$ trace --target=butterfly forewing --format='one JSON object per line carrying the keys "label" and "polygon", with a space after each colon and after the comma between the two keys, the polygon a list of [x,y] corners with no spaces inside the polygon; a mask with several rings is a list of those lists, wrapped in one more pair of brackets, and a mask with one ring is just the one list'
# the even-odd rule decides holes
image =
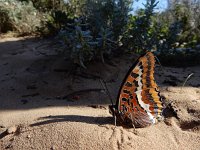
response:
{"label": "butterfly forewing", "polygon": [[158,87],[155,81],[154,76],[155,60],[154,56],[151,52],[147,52],[144,56],[140,57],[133,68],[131,68],[126,77],[121,87],[118,99],[118,110],[123,121],[131,120],[128,122],[130,122],[136,126],[144,127],[153,124],[157,122],[157,118],[163,117],[162,116],[162,110],[163,108],[161,99],[159,94]]}

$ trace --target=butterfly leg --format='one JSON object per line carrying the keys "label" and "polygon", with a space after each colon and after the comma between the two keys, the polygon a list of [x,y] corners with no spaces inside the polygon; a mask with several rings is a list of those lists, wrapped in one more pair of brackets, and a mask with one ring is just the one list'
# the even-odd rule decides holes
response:
{"label": "butterfly leg", "polygon": [[115,130],[116,126],[117,119],[115,114],[114,116],[114,122],[115,126],[113,130]]}
{"label": "butterfly leg", "polygon": [[134,133],[136,134],[136,130],[135,126],[133,122],[133,119],[132,112],[130,116],[131,116],[132,125],[134,129]]}
{"label": "butterfly leg", "polygon": [[114,119],[115,127],[116,127],[117,120],[116,115],[114,115]]}

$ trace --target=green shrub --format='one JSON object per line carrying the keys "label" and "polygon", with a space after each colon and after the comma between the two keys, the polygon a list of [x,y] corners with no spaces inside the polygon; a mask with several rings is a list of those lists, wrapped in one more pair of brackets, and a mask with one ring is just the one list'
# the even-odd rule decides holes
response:
{"label": "green shrub", "polygon": [[68,50],[70,55],[70,59],[75,63],[80,65],[81,67],[86,68],[86,64],[91,61],[94,57],[94,46],[97,44],[94,40],[93,42],[93,37],[91,36],[91,32],[88,28],[87,30],[87,24],[84,24],[81,19],[81,18],[74,20],[74,23],[68,25],[65,30],[61,30],[60,34],[59,32],[59,37],[61,37],[62,43],[67,46],[67,50]]}
{"label": "green shrub", "polygon": [[60,30],[65,28],[68,23],[72,23],[73,21],[70,16],[69,16],[67,12],[59,10],[53,10],[47,14],[46,12],[46,17],[45,17],[46,19],[41,20],[41,24],[38,28],[38,32],[39,31],[41,35],[45,36],[52,35],[57,35]]}
{"label": "green shrub", "polygon": [[98,42],[97,52],[97,56],[100,56],[101,60],[104,64],[105,60],[104,62],[104,56],[107,55],[111,55],[113,49],[115,49],[116,43],[114,40],[113,32],[108,28],[105,29],[102,27],[99,33],[97,38],[96,39],[97,43]]}
{"label": "green shrub", "polygon": [[158,3],[156,0],[147,0],[147,2],[145,6],[145,9],[139,9],[136,15],[132,15],[129,17],[129,21],[126,28],[127,30],[124,35],[123,39],[122,39],[124,44],[128,46],[128,48],[136,52],[144,52],[144,51],[153,49],[156,44],[157,40],[157,31],[153,30],[155,29],[155,27],[153,23],[153,18],[155,15],[155,11],[154,13],[155,8]]}
{"label": "green shrub", "polygon": [[118,1],[120,0],[83,0],[78,6],[74,6],[77,1],[75,0],[68,3],[72,8],[75,7],[73,11],[74,13],[74,17],[76,21],[70,25],[67,21],[63,27],[61,28],[64,29],[60,34],[62,38],[62,42],[66,45],[67,49],[70,53],[71,57],[70,57],[73,62],[76,63],[85,68],[87,64],[94,60],[101,60],[104,64],[105,60],[104,58],[108,57],[112,55],[115,49],[116,49],[120,46],[121,38],[125,30],[126,25],[128,21],[128,17],[132,1],[133,0]]}
{"label": "green shrub", "polygon": [[9,14],[8,10],[2,9],[0,6],[0,23],[1,21],[0,26],[0,33],[3,32],[1,33],[6,33],[8,31],[12,31],[14,27],[12,23],[12,20],[10,20],[9,15],[7,14]]}
{"label": "green shrub", "polygon": [[107,55],[111,55],[112,51],[115,47],[115,43],[117,43],[113,41],[112,31],[107,28],[108,29],[101,28],[101,29],[97,37],[95,37],[90,29],[89,25],[84,18],[79,18],[74,20],[74,23],[70,24],[69,24],[64,28],[66,29],[61,30],[59,34],[59,37],[66,48],[67,54],[70,54],[70,59],[75,63],[79,65],[84,68],[86,68],[86,65],[91,62],[91,61],[96,59],[96,60],[100,58],[103,63],[104,63],[104,56]]}
{"label": "green shrub", "polygon": [[1,24],[1,32],[14,31],[22,35],[27,34],[31,34],[34,32],[36,32],[38,26],[40,26],[40,22],[43,16],[41,16],[38,12],[33,6],[32,2],[20,2],[16,0],[2,0],[0,4],[0,19],[2,23]]}

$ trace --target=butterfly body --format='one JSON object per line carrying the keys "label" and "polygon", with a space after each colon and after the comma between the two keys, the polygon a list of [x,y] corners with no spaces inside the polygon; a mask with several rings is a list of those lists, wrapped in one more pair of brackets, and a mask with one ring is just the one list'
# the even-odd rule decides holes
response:
{"label": "butterfly body", "polygon": [[155,81],[154,76],[155,60],[154,56],[151,52],[147,52],[147,53],[139,58],[134,65],[130,69],[123,82],[119,92],[118,97],[116,104],[117,105],[110,105],[109,107],[111,112],[113,116],[116,116],[118,122],[125,126],[144,127],[157,123],[158,121],[162,119],[162,111],[163,109],[161,97],[160,98],[158,87]]}

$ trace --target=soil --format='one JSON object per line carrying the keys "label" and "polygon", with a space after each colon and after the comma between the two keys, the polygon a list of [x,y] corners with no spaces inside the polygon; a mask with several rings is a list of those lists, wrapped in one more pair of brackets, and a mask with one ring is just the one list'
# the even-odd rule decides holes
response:
{"label": "soil", "polygon": [[[100,62],[95,62],[86,69],[78,68],[67,60],[68,54],[60,50],[56,42],[51,42],[54,40],[41,39],[33,37],[19,38],[0,38],[0,141],[0,149],[23,150],[28,150],[35,149],[42,150],[49,149],[53,150],[78,149],[123,149],[132,149],[136,150],[147,149],[178,149],[188,149],[195,150],[200,148],[200,66],[181,68],[163,67],[163,71],[157,64],[155,74],[157,82],[161,91],[161,95],[165,101],[167,105],[165,112],[165,120],[155,125],[145,128],[129,129],[114,125],[114,118],[109,114],[108,105],[112,103],[107,92],[109,92],[114,103],[117,97],[119,88],[124,77],[127,71],[140,55],[128,54],[108,61],[104,64]],[[187,81],[183,87],[184,82],[191,73],[191,78]],[[104,81],[109,91],[105,90],[105,86]]]}

